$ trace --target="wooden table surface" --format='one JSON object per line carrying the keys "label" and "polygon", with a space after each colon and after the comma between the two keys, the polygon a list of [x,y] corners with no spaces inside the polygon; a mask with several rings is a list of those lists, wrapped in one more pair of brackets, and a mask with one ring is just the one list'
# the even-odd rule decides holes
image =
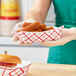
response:
{"label": "wooden table surface", "polygon": [[53,64],[39,63],[35,63],[31,65],[28,71],[27,76],[76,76],[76,65],[67,65],[57,64]]}

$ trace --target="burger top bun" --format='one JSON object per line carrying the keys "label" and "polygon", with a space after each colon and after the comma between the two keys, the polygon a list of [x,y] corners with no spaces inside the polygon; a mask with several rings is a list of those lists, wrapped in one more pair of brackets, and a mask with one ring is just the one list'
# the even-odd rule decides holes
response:
{"label": "burger top bun", "polygon": [[7,55],[7,52],[5,50],[5,54],[0,54],[0,62],[7,63],[20,64],[21,64],[21,59],[19,57],[11,55]]}

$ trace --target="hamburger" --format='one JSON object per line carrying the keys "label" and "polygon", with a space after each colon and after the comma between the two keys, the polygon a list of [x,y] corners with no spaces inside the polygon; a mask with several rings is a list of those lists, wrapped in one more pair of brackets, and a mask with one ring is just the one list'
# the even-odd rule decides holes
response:
{"label": "hamburger", "polygon": [[5,51],[5,54],[0,54],[0,66],[10,67],[14,67],[18,64],[21,64],[21,59],[19,57],[11,55],[7,55],[7,51]]}

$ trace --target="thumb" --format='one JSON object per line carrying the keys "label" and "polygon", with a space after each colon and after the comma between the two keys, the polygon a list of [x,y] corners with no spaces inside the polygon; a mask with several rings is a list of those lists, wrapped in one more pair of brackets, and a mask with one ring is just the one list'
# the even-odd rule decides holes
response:
{"label": "thumb", "polygon": [[41,44],[47,46],[54,46],[63,45],[68,42],[72,40],[71,37],[64,37],[59,40],[54,41],[50,41],[38,42]]}
{"label": "thumb", "polygon": [[72,37],[70,36],[65,36],[67,37],[63,37],[59,40],[54,41],[50,41],[51,44],[54,45],[63,45],[72,40]]}

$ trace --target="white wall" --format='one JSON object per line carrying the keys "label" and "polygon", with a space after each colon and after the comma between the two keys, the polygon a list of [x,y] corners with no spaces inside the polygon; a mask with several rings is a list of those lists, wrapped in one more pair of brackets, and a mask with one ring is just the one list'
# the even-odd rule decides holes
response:
{"label": "white wall", "polygon": [[27,12],[27,7],[28,5],[27,0],[20,0],[20,4],[21,10],[21,16],[22,20],[23,20]]}

